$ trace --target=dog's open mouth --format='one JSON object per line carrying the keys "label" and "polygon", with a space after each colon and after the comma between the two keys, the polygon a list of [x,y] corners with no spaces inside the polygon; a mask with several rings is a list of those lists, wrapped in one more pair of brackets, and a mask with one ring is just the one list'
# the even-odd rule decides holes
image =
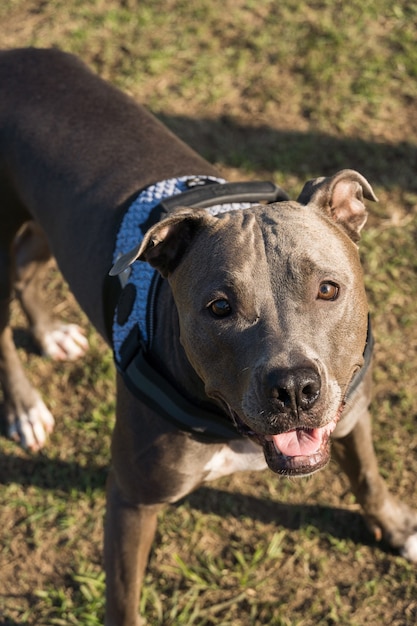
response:
{"label": "dog's open mouth", "polygon": [[271,435],[258,434],[248,429],[239,417],[234,416],[237,425],[241,433],[257,441],[263,448],[266,461],[270,469],[276,473],[292,476],[306,476],[323,468],[330,459],[330,436],[339,421],[341,413],[341,408],[334,419],[325,426],[318,428],[295,428],[279,434]]}
{"label": "dog's open mouth", "polygon": [[293,475],[308,475],[324,467],[330,459],[330,435],[337,425],[338,417],[324,427],[307,429],[297,428],[277,435],[265,436],[262,444],[266,460],[271,470],[280,474]]}

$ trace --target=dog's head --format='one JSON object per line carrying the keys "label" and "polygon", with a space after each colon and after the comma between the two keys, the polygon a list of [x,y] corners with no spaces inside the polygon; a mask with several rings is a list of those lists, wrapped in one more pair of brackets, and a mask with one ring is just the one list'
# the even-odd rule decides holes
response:
{"label": "dog's head", "polygon": [[149,230],[140,246],[117,263],[112,273],[118,273],[137,258],[148,262],[168,278],[178,311],[181,343],[192,366],[204,383],[206,394],[221,404],[230,414],[240,430],[261,443],[269,468],[282,474],[305,475],[323,467],[329,459],[329,437],[341,417],[350,382],[362,365],[367,331],[367,305],[357,245],[367,215],[363,199],[377,200],[368,182],[354,170],[343,170],[331,178],[314,180],[306,184],[297,202],[281,202],[213,216],[200,209],[179,209]]}

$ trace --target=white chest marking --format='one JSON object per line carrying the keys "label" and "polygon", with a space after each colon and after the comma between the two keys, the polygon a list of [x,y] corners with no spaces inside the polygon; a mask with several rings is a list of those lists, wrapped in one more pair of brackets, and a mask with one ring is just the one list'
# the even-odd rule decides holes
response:
{"label": "white chest marking", "polygon": [[235,440],[224,446],[216,452],[203,469],[207,473],[204,480],[206,482],[240,471],[252,470],[253,471],[263,470],[267,468],[262,448],[248,439]]}

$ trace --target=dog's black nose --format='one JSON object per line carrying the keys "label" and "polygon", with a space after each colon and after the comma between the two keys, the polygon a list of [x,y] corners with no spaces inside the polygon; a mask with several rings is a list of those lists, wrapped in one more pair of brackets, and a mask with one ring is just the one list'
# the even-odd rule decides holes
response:
{"label": "dog's black nose", "polygon": [[300,367],[302,368],[284,369],[276,369],[268,374],[268,394],[277,405],[280,412],[292,412],[298,415],[300,411],[309,410],[318,399],[320,395],[321,384],[321,380],[317,371],[310,367]]}

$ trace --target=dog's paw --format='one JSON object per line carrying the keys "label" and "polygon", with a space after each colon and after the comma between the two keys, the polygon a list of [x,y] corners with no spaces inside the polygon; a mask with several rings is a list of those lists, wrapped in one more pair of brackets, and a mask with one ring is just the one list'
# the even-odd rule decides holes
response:
{"label": "dog's paw", "polygon": [[400,550],[400,554],[405,558],[413,563],[417,563],[417,532],[412,535],[405,541],[404,546]]}
{"label": "dog's paw", "polygon": [[88,349],[88,341],[83,330],[77,324],[61,324],[44,333],[40,341],[42,352],[51,359],[58,361],[62,361],[66,360],[73,361],[83,356]]}
{"label": "dog's paw", "polygon": [[412,563],[417,563],[417,512],[404,503],[389,495],[388,495],[385,500],[377,515],[373,515],[367,518],[369,527],[378,541],[384,539],[393,548],[399,551],[402,556]]}
{"label": "dog's paw", "polygon": [[9,437],[21,444],[23,448],[33,451],[38,451],[44,446],[49,434],[52,432],[54,425],[54,418],[40,397],[36,395],[36,397],[31,405],[27,408],[21,408],[18,410],[7,409],[8,431]]}

